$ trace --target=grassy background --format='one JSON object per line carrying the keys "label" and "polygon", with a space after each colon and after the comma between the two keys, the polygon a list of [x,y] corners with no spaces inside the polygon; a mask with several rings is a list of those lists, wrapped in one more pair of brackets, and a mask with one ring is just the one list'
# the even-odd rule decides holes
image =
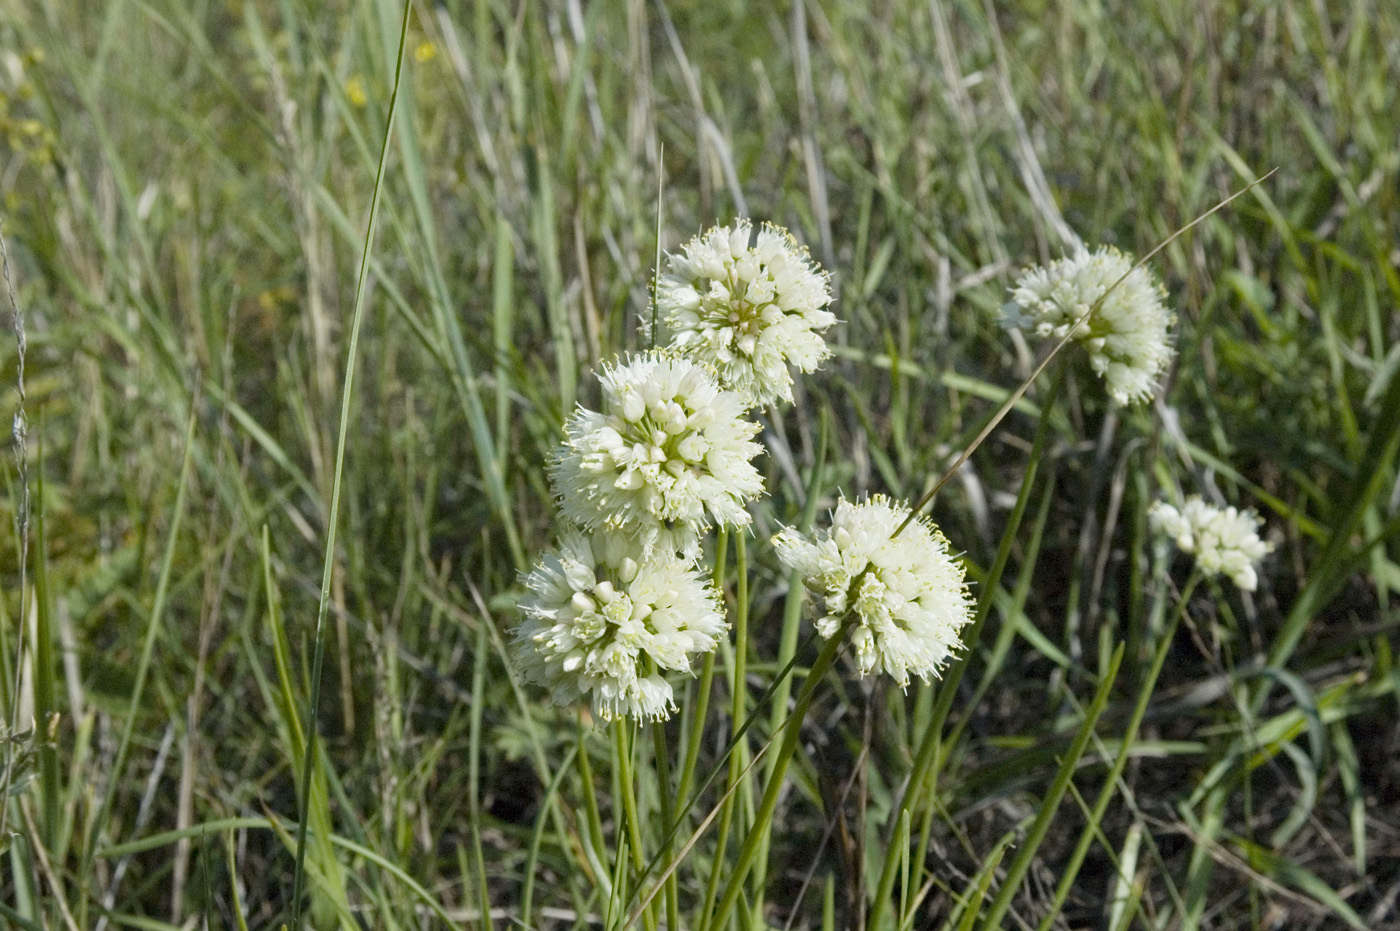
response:
{"label": "grassy background", "polygon": [[[820,503],[871,489],[913,498],[930,485],[1033,363],[1033,350],[1000,329],[997,311],[1019,266],[1060,255],[1072,234],[1139,253],[1270,168],[1272,179],[1170,246],[1152,265],[1172,292],[1180,357],[1162,399],[1148,411],[1110,412],[1090,382],[1071,379],[1050,417],[1048,451],[990,621],[955,699],[927,861],[936,886],[913,912],[915,928],[937,926],[999,846],[1035,814],[1116,641],[1127,656],[1075,789],[1092,802],[1186,567],[1145,535],[1146,506],[1178,489],[1260,508],[1276,546],[1254,597],[1204,584],[1170,656],[1142,737],[1057,927],[1107,927],[1116,859],[1133,862],[1125,927],[1400,927],[1400,674],[1396,674],[1400,303],[1400,9],[1389,3],[1163,3],[1126,12],[1100,3],[495,3],[416,5],[374,247],[345,467],[313,822],[335,828],[308,854],[320,920],[404,928],[447,917],[480,924],[483,901],[518,918],[530,844],[550,804],[573,826],[581,796],[570,768],[553,803],[544,791],[579,732],[574,719],[515,682],[502,658],[522,569],[549,540],[555,518],[542,464],[573,404],[597,396],[589,368],[635,344],[661,225],[661,249],[740,213],[790,226],[835,275],[838,354],[766,435],[768,501],[755,514],[750,671],[757,689],[771,676],[784,589],[766,535],[798,514],[829,421]],[[292,818],[354,282],[392,86],[402,7],[391,1],[340,2],[0,2],[0,185],[10,266],[28,334],[31,623],[20,660],[19,546],[4,548],[3,697],[18,735],[0,904],[16,924],[265,926],[288,917],[293,856],[266,818]],[[776,838],[768,921],[786,923],[805,873],[816,877],[793,922],[854,927],[893,827],[887,818],[935,690],[834,683],[814,710]],[[940,496],[932,512],[979,576],[990,562],[1026,468],[1040,385]],[[581,849],[551,827],[540,836],[532,925],[600,912]],[[1039,924],[1085,818],[1069,795],[1015,896],[1007,927]],[[6,413],[19,406],[14,349],[3,355]],[[607,773],[607,743],[588,740],[596,772]],[[7,521],[23,490],[11,467]],[[115,846],[176,831],[147,850]]]}

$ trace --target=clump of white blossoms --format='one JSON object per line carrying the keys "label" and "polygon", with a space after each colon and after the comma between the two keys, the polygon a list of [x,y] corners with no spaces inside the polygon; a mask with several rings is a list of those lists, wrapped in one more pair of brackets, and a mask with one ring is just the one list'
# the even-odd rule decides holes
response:
{"label": "clump of white blossoms", "polygon": [[746,417],[747,407],[737,394],[721,389],[708,368],[670,353],[652,351],[607,367],[601,373],[603,412],[581,409],[566,423],[566,439],[550,469],[564,517],[582,529],[608,532],[633,539],[643,553],[660,550],[698,555],[699,533],[713,521],[728,527],[744,527],[752,520],[743,505],[763,492],[762,478],[751,461],[762,449],[753,439],[761,427]]}
{"label": "clump of white blossoms", "polygon": [[685,244],[679,254],[667,255],[665,271],[657,280],[655,298],[671,339],[671,346],[682,355],[713,367],[722,385],[738,393],[751,407],[792,401],[792,379],[787,365],[812,373],[831,353],[821,333],[838,320],[826,307],[832,299],[828,274],[810,261],[808,253],[786,230],[765,223],[751,247],[751,221],[739,218],[731,227],[715,227]]}
{"label": "clump of white blossoms", "polygon": [[[1034,266],[1022,274],[1011,291],[1011,302],[1006,308],[1008,322],[1045,339],[1061,340],[1073,330],[1073,339],[1086,349],[1092,370],[1104,381],[1109,394],[1117,404],[1126,405],[1150,398],[1173,353],[1168,331],[1174,317],[1165,305],[1166,291],[1144,267],[1133,269],[1133,259],[1110,246],[1093,252],[1082,249],[1047,266]],[[1088,320],[1078,323],[1102,297],[1102,303]]]}
{"label": "clump of white blossoms", "polygon": [[553,701],[564,706],[585,698],[598,718],[612,720],[621,717],[662,721],[675,709],[672,687],[661,674],[666,671],[690,671],[691,657],[712,652],[727,629],[715,590],[690,562],[661,552],[639,561],[629,557],[627,547],[573,530],[563,532],[559,549],[546,554],[524,581],[530,592],[521,605],[523,621],[514,634],[515,656],[526,679],[550,689]]}
{"label": "clump of white blossoms", "polygon": [[911,672],[927,681],[958,646],[960,631],[971,619],[971,604],[962,566],[952,555],[947,539],[926,517],[911,521],[897,537],[892,535],[911,513],[909,507],[878,494],[859,504],[840,499],[829,529],[806,537],[786,528],[772,539],[780,560],[787,569],[798,571],[807,586],[823,594],[825,613],[815,623],[820,634],[827,639],[837,633],[851,610],[859,620],[852,633],[856,663],[861,677],[876,672],[888,673],[902,688],[908,685]]}
{"label": "clump of white blossoms", "polygon": [[1180,510],[1165,502],[1157,502],[1149,510],[1149,520],[1154,527],[1172,539],[1182,551],[1193,554],[1200,569],[1208,575],[1226,574],[1241,590],[1255,591],[1258,581],[1256,566],[1272,548],[1259,537],[1261,519],[1251,510],[1241,511],[1232,506],[1221,509],[1207,504],[1198,496],[1190,496]]}

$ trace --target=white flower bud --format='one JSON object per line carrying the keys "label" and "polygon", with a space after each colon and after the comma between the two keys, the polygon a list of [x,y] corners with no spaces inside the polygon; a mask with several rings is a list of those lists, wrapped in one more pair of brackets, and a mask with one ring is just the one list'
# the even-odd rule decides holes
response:
{"label": "white flower bud", "polygon": [[1233,507],[1221,509],[1208,505],[1198,496],[1190,496],[1181,511],[1165,502],[1157,502],[1148,510],[1149,521],[1155,529],[1172,539],[1182,551],[1193,554],[1200,569],[1208,575],[1227,575],[1241,590],[1252,591],[1256,589],[1258,581],[1256,566],[1272,548],[1259,537],[1260,519],[1252,510],[1241,511]]}

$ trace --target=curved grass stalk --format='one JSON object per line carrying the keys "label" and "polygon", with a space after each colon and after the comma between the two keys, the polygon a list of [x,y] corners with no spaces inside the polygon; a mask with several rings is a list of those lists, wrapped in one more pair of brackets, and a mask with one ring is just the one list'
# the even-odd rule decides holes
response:
{"label": "curved grass stalk", "polygon": [[[200,839],[210,835],[247,829],[269,830],[280,835],[294,828],[301,834],[301,825],[278,821],[274,817],[239,816],[219,819],[181,829],[164,832],[118,845],[114,845],[97,852],[94,856],[109,860],[173,845],[184,839]],[[440,901],[426,888],[403,869],[369,847],[332,833],[328,839],[332,845],[364,860],[394,877],[418,898],[447,927],[454,927],[458,922]]]}

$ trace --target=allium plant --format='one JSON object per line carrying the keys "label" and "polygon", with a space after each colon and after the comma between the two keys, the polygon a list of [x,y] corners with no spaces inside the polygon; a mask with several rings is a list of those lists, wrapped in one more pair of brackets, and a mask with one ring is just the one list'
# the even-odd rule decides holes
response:
{"label": "allium plant", "polygon": [[787,231],[765,223],[751,246],[752,223],[742,218],[729,227],[715,227],[684,245],[679,254],[667,255],[664,272],[656,283],[656,302],[675,351],[715,370],[722,385],[740,395],[750,407],[792,401],[792,379],[788,366],[810,373],[830,354],[822,333],[838,320],[826,307],[832,299],[828,274],[815,265]]}
{"label": "allium plant", "polygon": [[[600,371],[602,410],[577,410],[549,470],[564,521],[558,543],[528,575],[513,648],[518,668],[562,705],[587,702],[596,718],[613,721],[615,784],[623,794],[615,830],[629,849],[636,895],[624,926],[642,917],[649,931],[663,924],[651,897],[664,893],[665,926],[680,928],[677,862],[647,887],[645,813],[633,780],[635,722],[652,722],[661,829],[653,863],[666,861],[690,812],[718,647],[729,632],[721,596],[730,530],[734,536],[736,644],[729,657],[731,749],[721,803],[700,831],[717,818],[698,926],[723,929],[747,892],[761,906],[770,833],[803,721],[823,680],[849,647],[859,676],[886,675],[901,688],[937,676],[984,623],[1030,494],[1032,467],[975,607],[960,563],[942,532],[920,513],[947,476],[913,507],[878,495],[837,502],[829,527],[811,533],[783,528],[771,541],[780,564],[821,600],[814,627],[825,642],[790,707],[781,677],[794,667],[798,611],[788,613],[780,650],[769,750],[761,798],[745,732],[758,717],[747,690],[748,569],[744,531],[752,522],[747,508],[765,493],[754,459],[762,451],[751,409],[792,400],[792,369],[810,373],[830,354],[822,335],[834,322],[829,277],[784,230],[740,221],[711,229],[668,257],[654,293],[669,345],[617,360]],[[1081,252],[1023,274],[1014,287],[1008,317],[1041,337],[1076,340],[1117,404],[1149,398],[1172,355],[1162,286],[1115,249]],[[1163,503],[1152,510],[1152,521],[1196,556],[1201,571],[1227,573],[1242,589],[1256,586],[1255,564],[1265,551],[1253,515],[1210,509],[1194,498],[1181,512]],[[964,666],[953,664],[911,766],[899,816],[907,826],[939,765],[942,728]],[[701,670],[672,787],[665,719],[680,708],[668,674],[689,672],[698,660]],[[884,857],[869,924],[880,929],[907,845],[894,844]],[[999,926],[1043,830],[1017,856],[988,912],[987,926]],[[1107,786],[1116,782],[1175,627],[1160,640],[1149,679]],[[590,845],[605,844],[587,752],[578,753],[580,778],[590,798]],[[1029,387],[1021,386],[954,465],[956,470]],[[1119,646],[1091,707],[1102,709],[1123,653]],[[720,529],[714,569],[699,566],[708,529]],[[1072,769],[1095,722],[1091,714],[1065,764]],[[1042,416],[1031,456],[1038,463],[1050,420]],[[725,845],[736,823],[744,834],[737,856]],[[1060,896],[1085,855],[1080,849],[1061,883]],[[749,797],[746,829],[732,806]]]}
{"label": "allium plant", "polygon": [[515,657],[525,678],[547,688],[556,702],[565,706],[581,699],[589,702],[595,715],[607,721],[622,717],[660,721],[675,708],[672,688],[662,674],[667,671],[689,672],[692,658],[712,652],[727,629],[714,588],[691,563],[663,551],[637,561],[620,539],[605,540],[574,530],[564,531],[558,550],[547,553],[525,580],[531,594],[519,605],[524,620],[515,632]]}
{"label": "allium plant", "polygon": [[1218,508],[1205,503],[1201,497],[1192,495],[1180,509],[1165,502],[1156,502],[1149,511],[1149,519],[1156,529],[1172,539],[1182,551],[1194,555],[1197,567],[1207,576],[1226,575],[1242,591],[1255,591],[1258,583],[1256,566],[1272,548],[1259,537],[1261,521],[1253,511],[1241,511],[1234,507]]}
{"label": "allium plant", "polygon": [[1150,398],[1173,354],[1169,330],[1173,318],[1165,303],[1165,290],[1144,267],[1134,268],[1132,258],[1111,247],[1102,247],[1095,251],[1082,250],[1044,266],[1032,266],[1017,279],[1005,309],[1008,322],[1046,340],[1060,340],[1070,335],[1086,351],[1091,368],[1101,378],[1110,397],[1119,405],[1130,405]]}
{"label": "allium plant", "polygon": [[581,409],[565,424],[566,439],[553,464],[551,473],[565,518],[581,528],[635,538],[640,553],[680,551],[690,558],[698,556],[700,533],[713,523],[732,528],[746,527],[751,519],[744,505],[763,493],[762,479],[752,461],[763,449],[752,440],[761,427],[747,418],[747,407],[736,393],[721,389],[708,368],[665,351],[652,351],[605,368],[599,377],[603,396],[602,412]]}
{"label": "allium plant", "polygon": [[860,620],[851,635],[859,674],[888,673],[900,687],[907,687],[911,673],[927,681],[960,644],[959,632],[971,620],[971,604],[962,566],[953,557],[945,536],[927,518],[917,518],[896,533],[910,516],[909,507],[876,494],[863,502],[838,501],[830,528],[806,537],[789,529],[779,533],[772,541],[782,565],[799,573],[808,587],[823,595],[825,613],[815,621],[818,632],[828,638],[836,634],[851,611]]}

